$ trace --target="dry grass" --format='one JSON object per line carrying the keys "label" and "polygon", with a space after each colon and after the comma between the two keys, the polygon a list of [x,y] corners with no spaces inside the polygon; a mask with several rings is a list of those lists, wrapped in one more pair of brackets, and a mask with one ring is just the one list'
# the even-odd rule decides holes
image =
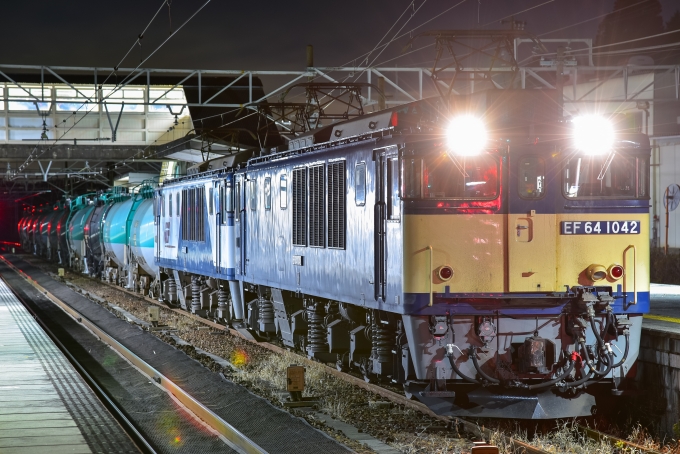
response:
{"label": "dry grass", "polygon": [[[579,454],[607,454],[616,452],[612,446],[605,442],[597,442],[588,438],[576,429],[576,425],[572,422],[558,422],[557,427],[552,431],[542,434],[536,434],[529,440],[525,431],[519,431],[514,435],[518,439],[529,443],[551,453],[562,454],[560,453]],[[492,441],[502,443],[496,439],[501,437],[497,435]]]}

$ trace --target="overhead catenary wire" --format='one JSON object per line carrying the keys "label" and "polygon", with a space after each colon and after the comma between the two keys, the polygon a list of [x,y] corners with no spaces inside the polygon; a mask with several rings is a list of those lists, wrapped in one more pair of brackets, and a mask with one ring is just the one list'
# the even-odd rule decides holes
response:
{"label": "overhead catenary wire", "polygon": [[[193,121],[199,121],[217,117],[227,115],[241,109],[237,108],[232,110],[204,117]],[[640,48],[634,49],[628,49],[624,51],[614,51],[618,53],[622,52],[626,52],[638,50],[648,50],[654,48],[658,46],[653,46],[651,47]],[[638,41],[662,35],[668,34],[669,32],[661,34],[649,36],[627,41],[625,42]],[[434,46],[430,44],[414,50],[409,53],[413,53],[426,48]],[[391,59],[383,61],[379,64],[387,63],[401,57],[402,56],[398,56]],[[623,41],[618,43],[612,43],[605,46],[612,46],[624,43]],[[680,43],[676,43],[674,44],[666,45],[663,47],[672,47],[672,46]],[[598,54],[606,54],[603,52]],[[603,47],[602,45],[597,47]]]}
{"label": "overhead catenary wire", "polygon": [[111,75],[115,73],[136,46],[140,43],[148,29],[161,11],[162,9],[169,0],[163,0],[163,1],[159,8],[146,26],[126,53],[120,61],[109,74],[102,83],[101,85],[107,84],[106,83],[111,76]]}
{"label": "overhead catenary wire", "polygon": [[[355,62],[360,58],[365,57],[364,61],[367,61],[371,54],[377,49],[383,49],[395,40],[407,35],[418,29],[465,2],[467,0],[462,0],[462,1],[431,18],[410,30],[400,35],[397,33],[388,43],[382,43],[385,37],[392,30],[408,9],[408,7],[412,7],[413,2],[409,3],[407,9],[391,27],[372,50],[363,54],[357,58],[349,61],[345,66],[353,61]],[[482,26],[486,26],[503,19],[531,10],[535,9],[554,2],[556,0],[550,0],[534,6],[485,24]],[[433,44],[430,44],[384,61],[379,64],[389,63],[388,62],[396,60],[405,56],[433,46]],[[213,118],[230,114],[240,109],[234,109],[232,110],[204,117],[193,121],[198,121]],[[551,31],[542,33],[541,36],[576,26],[595,19],[595,18],[588,19],[590,20],[578,22],[574,24]],[[618,43],[612,43],[605,46],[614,46],[633,41],[651,38],[667,34],[665,33],[657,35],[654,35]],[[624,8],[625,9],[645,2],[642,1]],[[652,49],[650,48],[639,48],[639,50]],[[315,79],[322,76],[319,75],[314,77]],[[352,76],[347,76],[344,80],[346,80]],[[375,62],[376,56],[371,63],[371,64]],[[227,124],[232,124],[240,119]],[[606,16],[606,14],[597,17],[602,17]],[[668,47],[672,46],[675,44],[667,45]]]}
{"label": "overhead catenary wire", "polygon": [[395,34],[391,40],[385,44],[377,55],[373,59],[368,65],[369,67],[378,59],[391,43],[398,39],[398,35],[403,29],[425,4],[428,0],[423,0],[419,7],[415,10],[411,16],[401,27]]}
{"label": "overhead catenary wire", "polygon": [[[612,12],[595,16],[590,18],[567,26],[558,28],[553,30],[536,35],[538,37],[544,36],[550,34],[570,28],[608,16]],[[643,3],[646,3],[650,0],[643,0],[631,5],[626,6],[616,11],[621,11],[626,10],[635,6],[639,5]]]}
{"label": "overhead catenary wire", "polygon": [[117,91],[121,89],[137,70],[157,52],[188,23],[203,9],[209,4],[211,0],[206,0],[190,17],[175,30],[158,46],[125,77],[121,82],[117,83],[113,90],[105,97],[102,99],[105,100],[107,99]]}
{"label": "overhead catenary wire", "polygon": [[[419,25],[408,31],[396,37],[396,39],[399,39],[410,34],[420,28],[445,14],[449,12],[455,8],[466,2],[468,0],[461,0],[460,2],[448,8],[442,12],[435,16],[427,20]],[[375,50],[363,54],[356,58],[349,61],[341,66],[346,66],[353,62],[363,58],[364,57]],[[378,47],[383,47],[388,44],[384,44]]]}
{"label": "overhead catenary wire", "polygon": [[368,59],[371,53],[375,51],[382,42],[387,36],[389,33],[397,24],[402,18],[407,11],[414,6],[415,0],[412,0],[407,6],[400,16],[397,19],[382,37],[376,44],[372,50],[368,53],[363,61],[368,62]]}
{"label": "overhead catenary wire", "polygon": [[[208,0],[199,8],[176,30],[169,36],[145,59],[134,69],[128,77],[135,72],[135,71],[161,48],[205,7],[212,0]],[[47,148],[42,150],[40,154],[41,155],[48,151],[61,139],[91,112],[94,110],[94,107],[89,110],[65,132],[59,137]],[[36,157],[32,156],[40,145],[38,142],[24,162],[20,166],[22,169]],[[127,78],[116,85],[117,88],[115,88],[105,97],[100,100],[101,103],[105,101],[116,91],[123,87],[120,86]],[[158,14],[158,10],[147,26],[144,31],[146,31]],[[74,115],[88,103],[84,102],[77,109],[74,113]],[[136,45],[140,38],[138,37],[132,47],[132,49]],[[165,0],[161,7],[167,2],[167,0]],[[126,58],[124,57],[121,62]]]}
{"label": "overhead catenary wire", "polygon": [[510,18],[514,16],[543,6],[552,3],[557,0],[549,0],[545,2],[534,6],[511,14],[498,19],[494,20],[482,25],[481,27],[485,27],[494,23],[496,23],[508,18]]}

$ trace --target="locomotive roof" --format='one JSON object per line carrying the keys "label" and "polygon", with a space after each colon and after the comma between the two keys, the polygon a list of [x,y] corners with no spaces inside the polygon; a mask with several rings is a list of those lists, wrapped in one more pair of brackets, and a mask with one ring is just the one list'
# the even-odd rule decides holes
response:
{"label": "locomotive roof", "polygon": [[[416,101],[325,126],[301,135],[291,141],[299,141],[300,147],[279,151],[275,150],[270,154],[251,158],[243,165],[247,167],[349,144],[396,136],[402,133],[424,135],[443,134],[444,121],[454,112],[470,113],[483,117],[495,137],[517,137],[530,138],[567,137],[567,123],[559,117],[555,99],[556,90],[504,90],[498,89],[463,95],[452,96],[448,110],[444,108],[442,98],[436,97]],[[649,148],[649,142],[646,135],[638,133],[624,134],[620,141],[621,148]],[[165,186],[229,172],[241,168],[241,163],[237,167],[217,169],[168,181]]]}

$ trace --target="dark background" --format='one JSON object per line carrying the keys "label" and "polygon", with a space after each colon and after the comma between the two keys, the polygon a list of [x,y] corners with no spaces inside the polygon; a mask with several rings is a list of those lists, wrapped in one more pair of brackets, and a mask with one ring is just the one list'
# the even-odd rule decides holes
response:
{"label": "dark background", "polygon": [[[241,69],[302,69],[305,65],[305,45],[315,45],[315,66],[343,65],[372,49],[409,4],[411,0],[277,1],[239,1],[213,0],[158,52],[144,66],[160,68]],[[14,1],[3,2],[2,15],[0,63],[9,64],[88,66],[116,66],[161,5],[161,0],[123,0],[108,2],[87,0],[53,1]],[[456,4],[460,5],[420,29],[507,28],[499,19],[530,8],[536,8],[515,15],[515,19],[527,22],[526,30],[546,38],[595,38],[600,19],[592,19],[612,11],[615,0],[463,0],[427,0],[402,31],[408,31]],[[166,4],[142,39],[142,47],[134,50],[121,66],[134,67],[203,4],[205,0],[172,0],[169,12]],[[430,48],[423,54],[403,57],[390,64],[406,65],[416,64],[431,60],[434,51]],[[399,55],[409,37],[404,37],[392,44],[374,64]],[[661,1],[663,21],[667,22],[679,7],[677,0]],[[390,38],[413,12],[412,8],[391,33]],[[548,35],[544,33],[584,21],[589,21]],[[422,5],[422,0],[415,0],[415,9]]]}

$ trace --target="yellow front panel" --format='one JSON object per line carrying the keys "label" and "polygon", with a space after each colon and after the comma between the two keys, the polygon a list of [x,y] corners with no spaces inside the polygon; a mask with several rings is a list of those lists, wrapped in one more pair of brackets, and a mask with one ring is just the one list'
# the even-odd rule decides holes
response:
{"label": "yellow front panel", "polygon": [[556,214],[536,214],[528,213],[526,214],[513,214],[509,215],[508,249],[509,265],[508,275],[510,292],[534,292],[555,291],[556,265]]}
{"label": "yellow front panel", "polygon": [[[624,290],[630,292],[634,290],[632,281],[635,281],[637,291],[649,292],[649,214],[588,214],[557,214],[557,263],[559,264],[557,272],[557,286],[563,289],[565,285],[573,286],[578,285],[594,285],[586,276],[586,269],[593,264],[598,264],[608,268],[613,264],[623,265],[626,269],[624,278],[617,280],[604,279],[595,284],[611,286],[616,290],[616,284],[624,284]],[[560,226],[562,221],[640,221],[640,234],[560,235]],[[633,255],[633,248],[637,256],[635,261]]]}
{"label": "yellow front panel", "polygon": [[[505,291],[505,276],[504,267],[506,262],[505,253],[506,215],[478,214],[457,214],[453,215],[404,215],[404,293],[412,293],[445,292],[445,286],[449,286],[450,293],[480,293]],[[454,276],[448,281],[444,282],[437,275],[438,268],[446,264],[454,269]]]}

